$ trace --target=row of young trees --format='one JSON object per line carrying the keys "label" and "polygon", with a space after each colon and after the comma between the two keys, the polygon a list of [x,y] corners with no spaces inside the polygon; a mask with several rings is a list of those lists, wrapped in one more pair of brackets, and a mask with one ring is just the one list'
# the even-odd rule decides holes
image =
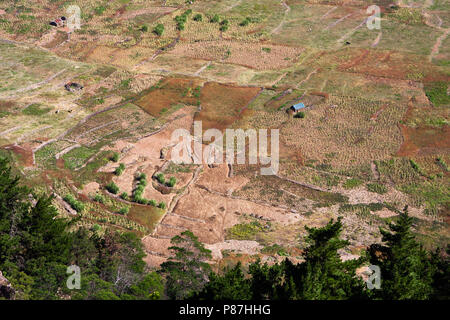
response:
{"label": "row of young trees", "polygon": [[[20,186],[18,177],[13,177],[7,160],[0,157],[0,269],[12,284],[18,299],[162,299],[295,299],[449,299],[449,248],[445,254],[440,249],[432,253],[425,251],[415,238],[411,229],[412,221],[406,207],[395,224],[389,224],[389,230],[381,230],[383,244],[372,244],[360,259],[342,261],[338,252],[347,246],[348,242],[339,238],[343,227],[340,219],[329,222],[324,228],[308,228],[308,246],[304,252],[304,262],[295,265],[288,260],[269,266],[258,261],[245,268],[239,264],[220,273],[213,272],[210,265],[211,254],[191,231],[185,231],[171,240],[173,256],[156,271],[148,271],[143,261],[144,253],[140,239],[133,234],[107,231],[101,236],[97,231],[75,226],[76,220],[66,220],[58,217],[56,209],[51,205],[52,197],[34,195],[30,189]],[[356,275],[356,270],[365,263],[379,266],[381,271],[381,289],[368,290],[363,280]],[[71,265],[78,265],[81,271],[81,290],[69,290],[66,285],[67,269]]]}

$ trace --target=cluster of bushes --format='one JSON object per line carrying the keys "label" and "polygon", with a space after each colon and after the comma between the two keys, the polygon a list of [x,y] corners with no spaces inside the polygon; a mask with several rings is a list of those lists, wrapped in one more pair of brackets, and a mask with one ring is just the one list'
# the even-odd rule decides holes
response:
{"label": "cluster of bushes", "polygon": [[252,21],[253,20],[249,17],[247,17],[238,25],[242,26],[246,26],[249,25]]}
{"label": "cluster of bushes", "polygon": [[148,200],[142,197],[144,190],[147,184],[146,178],[146,174],[145,173],[141,173],[137,178],[138,182],[136,187],[133,191],[133,200],[138,203],[143,204],[147,204]]}
{"label": "cluster of bushes", "polygon": [[210,20],[211,23],[218,23],[220,20],[220,18],[218,14],[215,14]]}
{"label": "cluster of bushes", "polygon": [[162,24],[158,24],[154,29],[153,31],[156,35],[161,36],[163,34],[164,30],[164,25]]}
{"label": "cluster of bushes", "polygon": [[[127,193],[123,191],[120,195],[120,198],[126,201],[132,201],[140,204],[153,206],[158,207],[162,209],[166,209],[166,204],[163,202],[158,203],[154,200],[144,198],[143,195],[144,190],[147,185],[147,177],[145,173],[142,173],[137,176],[136,180],[138,181],[137,185],[133,192],[131,199]],[[108,191],[114,194],[118,194],[120,190],[118,186],[112,181],[105,186]],[[101,195],[96,195],[93,200],[95,201],[103,203],[104,199],[103,200]],[[176,182],[175,178],[172,177],[167,183],[167,186],[173,186]],[[128,214],[128,208],[122,208],[118,213],[124,214]]]}
{"label": "cluster of bushes", "polygon": [[176,178],[174,177],[170,177],[170,179],[166,181],[166,180],[163,173],[159,173],[155,175],[155,176],[158,182],[168,187],[174,187],[176,183]]}
{"label": "cluster of bushes", "polygon": [[145,173],[141,173],[137,178],[138,182],[136,187],[133,192],[133,201],[134,201],[140,204],[148,205],[161,208],[161,209],[165,209],[166,207],[165,203],[160,201],[159,205],[155,200],[151,199],[146,199],[142,196],[145,188],[147,184],[147,177]]}
{"label": "cluster of bushes", "polygon": [[112,181],[106,185],[106,189],[110,192],[114,194],[117,194],[119,191],[119,187]]}
{"label": "cluster of bushes", "polygon": [[110,160],[114,162],[118,162],[119,160],[120,155],[119,154],[118,152],[114,152],[110,159]]}
{"label": "cluster of bushes", "polygon": [[184,30],[186,21],[187,21],[188,16],[193,12],[191,11],[193,10],[189,9],[182,14],[175,17],[174,19],[177,24],[177,30]]}
{"label": "cluster of bushes", "polygon": [[223,32],[227,31],[229,27],[229,21],[225,19],[223,20],[222,20],[220,24],[220,28],[219,30]]}
{"label": "cluster of bushes", "polygon": [[116,174],[114,175],[120,176],[123,172],[125,169],[125,165],[122,163],[121,162],[117,168],[116,168],[114,172]]}
{"label": "cluster of bushes", "polygon": [[193,18],[194,22],[195,21],[201,22],[203,19],[201,14],[196,14]]}
{"label": "cluster of bushes", "polygon": [[94,196],[93,200],[96,202],[102,203],[103,204],[105,203],[105,199],[103,195],[102,194],[98,194],[98,193]]}
{"label": "cluster of bushes", "polygon": [[305,117],[305,113],[301,111],[299,112],[297,112],[294,116],[294,118],[303,118]]}
{"label": "cluster of bushes", "polygon": [[68,194],[62,199],[66,202],[76,211],[78,212],[82,212],[83,211],[85,207],[84,203],[75,199],[71,194]]}

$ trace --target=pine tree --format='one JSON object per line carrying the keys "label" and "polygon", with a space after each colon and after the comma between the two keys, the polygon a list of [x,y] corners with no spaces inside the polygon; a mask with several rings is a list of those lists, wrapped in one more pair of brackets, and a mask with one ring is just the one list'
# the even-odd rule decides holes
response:
{"label": "pine tree", "polygon": [[391,300],[399,300],[412,299],[417,300],[428,299],[433,292],[432,285],[435,269],[428,254],[416,240],[411,228],[413,219],[408,215],[408,207],[406,206],[400,215],[396,224],[390,223],[389,225],[390,232],[380,228],[382,239],[385,245],[372,245],[369,250],[372,264],[380,266],[381,272],[381,291],[379,294],[380,298]]}
{"label": "pine tree", "polygon": [[332,219],[324,228],[305,228],[308,232],[307,241],[311,244],[305,251],[304,255],[305,261],[299,266],[300,280],[297,284],[299,292],[298,297],[302,299],[313,300],[344,299],[355,299],[364,297],[364,285],[362,280],[356,276],[356,270],[363,262],[363,258],[344,261],[341,260],[338,250],[345,248],[349,243],[348,241],[339,239],[342,228],[341,218],[334,223]]}
{"label": "pine tree", "polygon": [[192,232],[187,230],[176,236],[171,239],[172,246],[168,248],[175,254],[161,265],[161,273],[166,276],[166,294],[171,299],[183,299],[192,295],[200,291],[207,282],[211,269],[210,265],[206,261],[211,258],[211,251],[205,248],[204,246]]}
{"label": "pine tree", "polygon": [[212,272],[209,277],[209,281],[200,293],[192,297],[195,299],[220,300],[247,300],[251,299],[250,283],[249,279],[246,279],[242,271],[240,262],[233,267],[234,268],[227,269],[223,275],[219,275]]}

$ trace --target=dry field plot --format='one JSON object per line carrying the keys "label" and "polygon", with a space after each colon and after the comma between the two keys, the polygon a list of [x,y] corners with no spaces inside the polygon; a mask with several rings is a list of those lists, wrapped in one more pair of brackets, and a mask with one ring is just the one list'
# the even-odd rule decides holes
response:
{"label": "dry field plot", "polygon": [[[194,58],[214,61],[219,60],[227,63],[236,64],[260,70],[264,70],[285,68],[289,66],[294,62],[296,57],[302,52],[301,48],[282,46],[278,46],[267,44],[248,42],[224,41],[211,41],[188,43],[182,43],[176,46],[172,53],[176,55]],[[264,50],[262,48],[269,48]]]}
{"label": "dry field plot", "polygon": [[199,95],[196,90],[202,85],[202,81],[194,79],[168,78],[137,101],[136,104],[155,117],[160,116],[160,114],[166,111],[173,106],[179,104],[196,105],[199,98],[194,95]]}
{"label": "dry field plot", "polygon": [[201,111],[196,114],[195,119],[197,121],[202,121],[203,131],[213,127],[220,130],[231,126],[235,121],[251,113],[250,109],[249,111],[244,108],[261,89],[254,87],[240,87],[216,83],[212,82],[208,82],[202,87],[200,100],[202,108]]}
{"label": "dry field plot", "polygon": [[[389,104],[385,107],[383,102],[372,102],[358,98],[333,96],[325,103],[317,106],[308,112],[308,120],[292,119],[281,128],[281,138],[287,145],[301,149],[302,154],[308,159],[324,160],[326,152],[336,154],[335,158],[331,160],[331,165],[342,168],[364,163],[374,159],[384,159],[394,155],[400,146],[402,138],[397,125],[407,108],[399,104]],[[383,107],[383,111],[378,116],[376,120],[372,120],[372,115]]]}

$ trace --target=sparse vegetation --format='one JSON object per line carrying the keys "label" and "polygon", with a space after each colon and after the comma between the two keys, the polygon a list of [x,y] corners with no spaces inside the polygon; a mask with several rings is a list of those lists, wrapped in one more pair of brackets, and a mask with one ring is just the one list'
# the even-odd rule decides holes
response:
{"label": "sparse vegetation", "polygon": [[114,175],[120,176],[123,172],[125,169],[125,165],[122,163],[121,162],[117,168],[116,168],[114,172],[116,174]]}
{"label": "sparse vegetation", "polygon": [[85,207],[84,203],[74,198],[76,197],[72,196],[74,195],[68,194],[65,196],[64,196],[63,200],[69,204],[74,210],[80,213],[81,211],[82,213],[85,208]]}
{"label": "sparse vegetation", "polygon": [[110,192],[114,194],[117,194],[119,191],[119,187],[112,181],[106,185],[106,189]]}
{"label": "sparse vegetation", "polygon": [[371,183],[367,184],[367,189],[368,191],[377,193],[381,194],[385,194],[387,191],[386,185],[385,187],[384,185],[377,183]]}

